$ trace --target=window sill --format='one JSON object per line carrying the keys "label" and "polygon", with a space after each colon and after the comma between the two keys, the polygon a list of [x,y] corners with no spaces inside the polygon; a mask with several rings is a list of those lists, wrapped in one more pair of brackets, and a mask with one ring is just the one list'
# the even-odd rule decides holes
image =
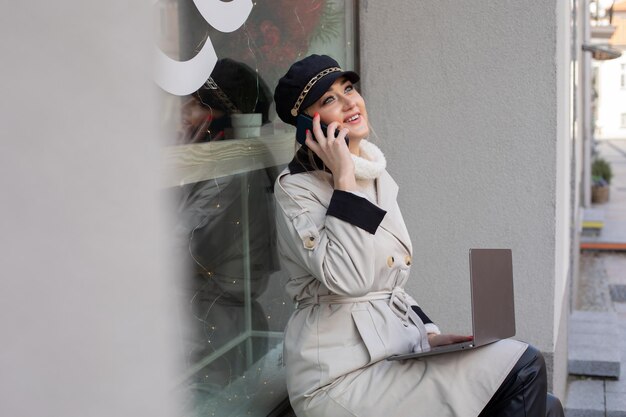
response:
{"label": "window sill", "polygon": [[195,144],[166,147],[164,153],[164,177],[163,185],[168,188],[251,171],[288,163],[293,158],[295,147],[294,131],[290,132],[255,138],[226,140]]}

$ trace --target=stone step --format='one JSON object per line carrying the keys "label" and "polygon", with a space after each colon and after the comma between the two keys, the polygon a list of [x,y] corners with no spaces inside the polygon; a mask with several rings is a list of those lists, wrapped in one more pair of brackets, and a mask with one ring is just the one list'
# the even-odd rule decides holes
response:
{"label": "stone step", "polygon": [[612,417],[626,417],[626,379],[620,380],[605,380],[605,399],[607,416]]}
{"label": "stone step", "polygon": [[571,380],[568,385],[567,400],[565,404],[565,413],[566,417],[626,417],[626,380],[616,380],[590,379],[582,380]]}
{"label": "stone step", "polygon": [[616,312],[575,311],[571,315],[569,321],[568,364],[569,373],[576,375],[620,378],[621,349],[621,338]]}
{"label": "stone step", "polygon": [[565,406],[565,417],[605,417],[605,402],[604,381],[598,380],[575,380],[568,383],[567,400]]}

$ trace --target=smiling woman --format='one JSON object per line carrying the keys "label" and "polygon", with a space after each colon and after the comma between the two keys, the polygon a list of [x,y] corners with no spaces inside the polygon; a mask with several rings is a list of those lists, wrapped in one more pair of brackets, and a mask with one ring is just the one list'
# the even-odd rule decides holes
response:
{"label": "smiling woman", "polygon": [[[287,293],[297,306],[287,325],[284,344],[284,357],[290,401],[298,416],[316,417],[337,416],[378,417],[390,412],[395,416],[564,416],[559,401],[548,394],[545,363],[539,351],[523,342],[507,339],[468,351],[405,361],[386,361],[392,355],[428,352],[432,347],[471,340],[469,336],[441,333],[439,329],[405,290],[412,262],[412,244],[396,200],[398,187],[386,170],[386,160],[381,150],[368,140],[370,129],[364,98],[353,87],[360,77],[352,71],[343,71],[335,60],[325,55],[311,55],[293,64],[280,80],[274,94],[277,113],[283,121],[295,125],[299,114],[313,115],[313,127],[294,159],[275,181],[275,191],[278,250],[283,270],[288,272]],[[325,133],[322,123],[329,125]]]}
{"label": "smiling woman", "polygon": [[319,114],[321,122],[326,124],[337,123],[337,129],[347,128],[347,134],[351,141],[349,148],[353,154],[359,155],[359,147],[361,139],[368,137],[370,132],[364,99],[354,87],[352,81],[344,76],[338,79],[334,82],[323,96],[305,110],[305,113],[311,116]]}

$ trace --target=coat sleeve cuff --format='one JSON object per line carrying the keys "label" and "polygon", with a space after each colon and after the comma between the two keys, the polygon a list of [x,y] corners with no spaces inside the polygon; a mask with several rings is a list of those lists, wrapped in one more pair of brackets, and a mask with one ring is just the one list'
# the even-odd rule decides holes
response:
{"label": "coat sleeve cuff", "polygon": [[418,305],[412,305],[411,307],[419,317],[422,321],[424,324],[433,323],[433,322],[423,311]]}
{"label": "coat sleeve cuff", "polygon": [[424,324],[426,329],[427,333],[441,334],[441,333],[437,325],[435,325],[432,321],[423,311],[418,305],[412,305],[411,307],[414,312],[418,315]]}
{"label": "coat sleeve cuff", "polygon": [[433,323],[427,323],[429,324],[425,324],[425,326],[427,333],[441,334],[440,330],[439,330],[438,326]]}
{"label": "coat sleeve cuff", "polygon": [[339,190],[335,190],[333,194],[326,214],[347,222],[368,232],[374,234],[385,216],[386,212],[365,198],[356,195],[350,192]]}

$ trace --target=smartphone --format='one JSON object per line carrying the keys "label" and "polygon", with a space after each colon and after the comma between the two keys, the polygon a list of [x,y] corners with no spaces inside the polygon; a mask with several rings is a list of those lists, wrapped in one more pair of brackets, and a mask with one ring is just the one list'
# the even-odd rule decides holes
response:
{"label": "smartphone", "polygon": [[[305,145],[306,135],[306,129],[310,130],[313,135],[313,118],[305,114],[300,114],[297,116],[297,120],[296,129],[297,127],[296,135],[296,139],[301,145]],[[323,134],[327,136],[327,130],[328,126],[323,123],[320,123]],[[339,135],[339,130],[334,131],[335,137]],[[348,137],[346,135],[345,139],[347,144],[349,143]]]}

